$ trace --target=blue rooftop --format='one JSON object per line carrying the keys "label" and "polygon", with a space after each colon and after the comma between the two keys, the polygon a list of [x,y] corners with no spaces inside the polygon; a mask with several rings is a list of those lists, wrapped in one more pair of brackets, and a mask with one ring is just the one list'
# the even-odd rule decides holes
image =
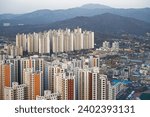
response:
{"label": "blue rooftop", "polygon": [[124,83],[122,84],[126,85],[130,83],[132,82],[127,80],[121,80],[115,79],[111,81],[114,83],[112,84],[115,84],[119,82]]}

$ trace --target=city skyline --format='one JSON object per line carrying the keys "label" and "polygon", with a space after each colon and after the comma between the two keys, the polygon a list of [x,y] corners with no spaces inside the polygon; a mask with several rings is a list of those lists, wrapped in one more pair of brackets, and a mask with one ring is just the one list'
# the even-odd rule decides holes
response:
{"label": "city skyline", "polygon": [[[115,8],[142,8],[149,7],[150,5],[150,1],[148,0],[131,0],[133,1],[127,0],[120,0],[116,2],[116,0],[81,0],[83,1],[75,0],[70,0],[72,1],[66,0],[62,0],[58,2],[57,0],[56,1],[50,0],[39,1],[33,0],[12,0],[14,1],[6,0],[1,0],[0,5],[0,14],[9,13],[18,14],[30,12],[41,9],[48,9],[52,10],[65,9],[77,7],[83,6],[82,5],[91,3],[94,4],[101,4],[109,6]],[[10,6],[11,4],[11,8]]]}
{"label": "city skyline", "polygon": [[[0,3],[0,100],[146,100],[150,100],[150,21],[150,0],[89,0],[42,0],[1,0]],[[12,14],[1,14],[6,13],[14,13]]]}
{"label": "city skyline", "polygon": [[[90,49],[94,49],[94,32],[89,31],[85,31],[78,27],[78,28],[71,31],[70,29],[62,30],[49,30],[48,32],[40,33],[35,33],[27,35],[23,34],[22,35],[18,34],[16,36],[16,47],[21,47],[15,49],[15,47],[10,48],[11,56],[13,56],[9,59],[3,60],[5,59],[0,59],[0,86],[1,84],[0,91],[0,99],[9,100],[37,100],[46,99],[77,100],[115,100],[117,94],[124,86],[120,83],[116,85],[111,84],[106,75],[102,74],[99,70],[100,70],[100,60],[99,55],[92,56],[86,57],[81,56],[80,60],[78,57],[75,59],[72,53],[71,57],[69,54],[70,59],[69,58],[64,61],[65,58],[61,60],[56,58],[52,61],[45,56],[48,59],[38,56],[34,55],[26,58],[24,55],[20,55],[24,58],[15,59],[15,56],[28,51],[28,54],[38,52],[37,49],[41,54],[50,53],[50,50],[42,52],[41,48],[48,46],[55,46],[51,48],[54,53],[68,51],[72,51],[76,50],[77,51]],[[111,51],[111,53],[115,53],[119,51],[119,42],[112,43],[112,48],[108,42],[104,42],[103,47],[103,51]],[[64,50],[63,47],[67,47],[67,43],[72,46],[73,50],[68,49]],[[58,46],[60,41],[63,45]],[[40,45],[37,47],[37,40]],[[42,38],[45,42],[41,42]],[[53,41],[55,40],[60,40],[57,42]],[[7,50],[9,51],[9,47],[7,46]],[[72,39],[72,42],[68,41]],[[19,52],[18,54],[18,50],[23,52]],[[45,45],[45,43],[49,45]]]}
{"label": "city skyline", "polygon": [[[150,95],[149,91],[150,83],[149,77],[150,73],[150,66],[149,62],[150,54],[146,47],[147,42],[142,42],[136,39],[131,38],[127,39],[117,39],[117,38],[109,40],[109,41],[105,39],[99,47],[94,47],[94,32],[85,30],[79,27],[76,29],[67,29],[51,30],[37,33],[21,34],[16,34],[16,43],[5,43],[1,46],[0,57],[0,100],[134,100],[146,100],[143,96],[146,92],[146,95]],[[150,37],[148,32],[146,39]]]}

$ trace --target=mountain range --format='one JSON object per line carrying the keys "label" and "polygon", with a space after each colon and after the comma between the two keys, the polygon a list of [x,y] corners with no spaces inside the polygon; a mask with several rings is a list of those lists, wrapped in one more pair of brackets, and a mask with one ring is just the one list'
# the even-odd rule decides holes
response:
{"label": "mountain range", "polygon": [[[101,35],[106,35],[111,37],[115,36],[119,36],[123,34],[143,35],[148,32],[150,32],[150,10],[149,8],[141,9],[115,9],[104,5],[92,4],[86,4],[88,5],[84,5],[81,7],[64,10],[57,10],[53,11],[49,10],[40,10],[30,13],[19,15],[6,14],[0,15],[0,36],[13,37],[18,33],[27,33],[38,32],[47,30],[52,29],[56,29],[63,28],[61,29],[69,28],[73,29],[74,28],[79,27],[78,26],[86,30],[91,30],[95,32],[95,36],[97,40]],[[4,22],[11,23],[11,25],[7,27],[4,27],[3,24]],[[23,25],[17,25],[19,24],[25,24]]]}
{"label": "mountain range", "polygon": [[68,28],[73,29],[79,26],[80,27],[86,30],[90,30],[94,31],[98,35],[102,33],[102,34],[113,35],[132,34],[139,35],[143,35],[147,32],[150,32],[150,23],[149,23],[139,20],[132,18],[115,15],[110,13],[107,13],[103,14],[90,17],[80,16],[70,19],[62,21],[58,21],[53,23],[48,24],[36,25],[30,25],[18,26],[0,27],[0,35],[8,36],[14,36],[18,33],[25,33],[38,32],[47,30],[52,29],[59,29],[59,28],[63,29]]}
{"label": "mountain range", "polygon": [[1,14],[0,17],[0,26],[2,26],[4,22],[5,23],[9,23],[12,25],[16,25],[20,24],[29,25],[46,24],[58,21],[61,21],[79,16],[93,16],[102,14],[106,13],[110,13],[127,17],[129,17],[144,21],[150,23],[150,8],[134,9],[118,9],[103,5],[97,4],[87,4],[80,7],[73,8],[64,10],[47,10],[49,9],[38,10],[30,13],[22,14]]}

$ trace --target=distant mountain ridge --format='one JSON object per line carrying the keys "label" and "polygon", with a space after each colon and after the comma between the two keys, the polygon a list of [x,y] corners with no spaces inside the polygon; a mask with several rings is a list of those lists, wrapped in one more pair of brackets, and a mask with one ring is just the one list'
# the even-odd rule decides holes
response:
{"label": "distant mountain ridge", "polygon": [[20,15],[10,14],[1,14],[0,17],[0,22],[2,20],[13,19],[13,18],[18,16]]}
{"label": "distant mountain ridge", "polygon": [[25,25],[36,25],[52,23],[57,21],[61,21],[65,20],[79,16],[88,16],[88,17],[96,15],[100,15],[106,13],[110,13],[127,17],[136,18],[134,19],[142,20],[146,22],[150,22],[150,8],[136,9],[118,9],[112,8],[108,6],[96,4],[88,4],[80,7],[73,8],[65,10],[49,10],[47,9],[35,11],[30,13],[15,15],[11,14],[7,15],[7,14],[0,15],[0,26],[3,26],[3,23],[9,23],[12,25],[24,24]]}
{"label": "distant mountain ridge", "polygon": [[81,27],[85,29],[92,30],[95,32],[109,33],[116,34],[121,34],[126,33],[139,35],[143,34],[147,32],[150,32],[150,23],[149,23],[132,18],[126,17],[121,16],[109,13],[105,13],[105,14],[93,16],[91,17],[80,16],[72,19],[70,19],[63,21],[54,23],[49,26],[52,28],[64,28],[68,27],[69,28],[76,28],[77,26]]}
{"label": "distant mountain ridge", "polygon": [[105,6],[107,5],[95,4],[86,4],[82,6],[81,7],[81,8],[90,9],[111,9],[113,7]]}
{"label": "distant mountain ridge", "polygon": [[121,16],[109,13],[105,13],[105,14],[93,16],[91,17],[80,16],[70,19],[49,24],[39,25],[34,25],[16,26],[4,27],[0,27],[0,35],[5,36],[11,36],[16,37],[14,36],[18,33],[27,33],[38,32],[47,30],[52,29],[57,29],[61,28],[63,29],[68,28],[73,29],[79,26],[80,27],[86,30],[89,30],[94,31],[97,38],[101,36],[101,34],[111,35],[115,35],[115,36],[124,34],[143,35],[148,32],[150,32],[150,23],[149,23],[132,18],[126,17]]}

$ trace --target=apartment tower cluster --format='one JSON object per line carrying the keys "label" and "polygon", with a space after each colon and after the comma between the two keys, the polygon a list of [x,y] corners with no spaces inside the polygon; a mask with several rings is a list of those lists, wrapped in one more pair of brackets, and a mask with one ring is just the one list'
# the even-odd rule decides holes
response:
{"label": "apartment tower cluster", "polygon": [[69,60],[63,59],[61,60],[57,59],[50,61],[45,60],[44,58],[40,58],[39,56],[29,56],[31,57],[23,58],[17,58],[5,60],[0,62],[0,99],[19,100],[33,100],[38,99],[36,100],[44,99],[53,100],[51,99],[72,100],[109,100],[116,99],[116,95],[118,94],[120,85],[112,85],[110,81],[108,80],[107,75],[101,74],[100,71],[100,60],[99,56],[91,56],[87,58],[82,57],[79,59],[75,59]]}
{"label": "apartment tower cluster", "polygon": [[94,32],[88,31],[82,31],[81,27],[76,29],[74,29],[74,31],[69,30],[71,29],[61,30],[63,29],[55,30],[49,30],[48,32],[28,34],[17,34],[16,37],[16,47],[21,48],[23,48],[23,51],[26,52],[36,54],[34,53],[41,54],[50,54],[51,52],[56,53],[67,52],[76,50],[89,49],[94,48]]}
{"label": "apartment tower cluster", "polygon": [[[101,62],[101,55],[97,54],[87,54],[79,56],[75,54],[73,54],[62,53],[76,50],[89,49],[94,48],[94,32],[88,31],[83,31],[80,27],[71,32],[70,29],[62,30],[49,30],[48,32],[28,34],[20,34],[16,35],[16,46],[13,45],[4,47],[4,51],[12,53],[11,56],[0,60],[0,99],[9,100],[115,100],[117,95],[121,90],[124,86],[121,84],[114,85],[108,80],[107,76],[103,70],[105,68]],[[23,56],[17,56],[23,52],[19,51],[16,51],[18,47],[28,55],[30,54],[37,54],[39,55]],[[107,49],[110,45],[105,42],[102,47]],[[60,54],[53,54],[53,56],[40,56],[46,54],[50,54],[51,52]],[[118,50],[118,43],[114,43],[113,48]]]}

